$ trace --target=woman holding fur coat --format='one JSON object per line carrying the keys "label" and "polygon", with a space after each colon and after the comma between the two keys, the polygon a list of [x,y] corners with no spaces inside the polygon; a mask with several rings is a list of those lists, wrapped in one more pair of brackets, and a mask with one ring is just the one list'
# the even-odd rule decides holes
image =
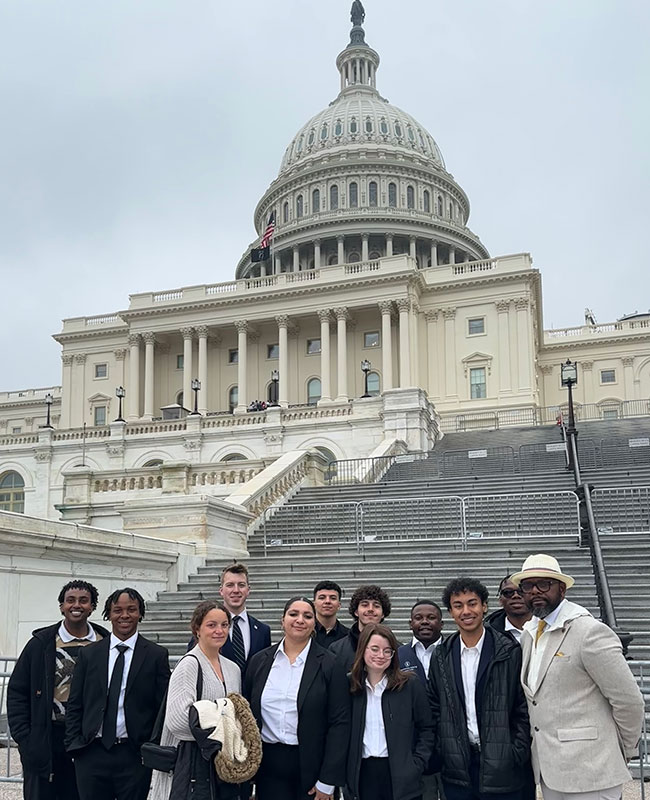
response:
{"label": "woman holding fur coat", "polygon": [[[241,693],[241,675],[238,665],[220,655],[221,646],[227,641],[231,621],[230,614],[222,604],[212,601],[204,601],[195,608],[191,622],[191,630],[198,643],[178,664],[172,674],[169,686],[163,730],[160,744],[166,746],[178,746],[178,758],[174,774],[155,772],[151,796],[157,800],[185,800],[190,797],[194,800],[230,800],[238,797],[238,785],[220,782],[216,775],[213,758],[220,746],[207,738],[208,730],[203,735],[198,725],[190,725],[190,709],[197,700],[217,701],[232,692]],[[197,687],[202,695],[197,698]]]}

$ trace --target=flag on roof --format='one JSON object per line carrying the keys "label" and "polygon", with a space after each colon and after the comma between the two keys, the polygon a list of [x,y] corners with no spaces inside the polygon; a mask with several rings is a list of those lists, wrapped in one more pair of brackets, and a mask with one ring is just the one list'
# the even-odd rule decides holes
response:
{"label": "flag on roof", "polygon": [[265,261],[270,258],[270,248],[275,226],[275,212],[271,212],[265,231],[260,242],[260,246],[251,250],[251,259],[252,263]]}

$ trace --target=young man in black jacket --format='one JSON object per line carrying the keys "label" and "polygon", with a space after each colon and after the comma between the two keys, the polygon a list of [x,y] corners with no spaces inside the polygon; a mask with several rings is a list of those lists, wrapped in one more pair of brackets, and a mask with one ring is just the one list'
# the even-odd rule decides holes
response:
{"label": "young man in black jacket", "polygon": [[367,624],[374,623],[381,623],[391,613],[391,604],[388,594],[377,585],[363,585],[354,592],[350,600],[349,612],[355,621],[349,630],[347,636],[332,643],[329,648],[343,668],[346,673],[350,671],[355,657],[360,633]]}
{"label": "young man in black jacket", "polygon": [[61,589],[58,599],[63,621],[34,631],[17,661],[9,682],[7,694],[7,709],[10,731],[19,748],[24,776],[23,792],[25,800],[78,800],[78,795],[73,762],[64,750],[65,714],[74,669],[82,648],[108,636],[106,629],[87,621],[97,605],[98,591],[92,584],[75,579]]}
{"label": "young man in black jacket", "polygon": [[429,694],[434,723],[436,748],[442,763],[442,782],[447,800],[478,800],[487,796],[494,800],[520,800],[526,768],[530,758],[530,729],[526,703],[520,681],[521,663],[521,650],[512,638],[484,625],[484,617],[487,611],[488,589],[476,579],[459,578],[450,582],[444,590],[442,600],[460,630],[436,648],[431,660],[429,676]]}
{"label": "young man in black jacket", "polygon": [[330,580],[323,580],[316,584],[313,591],[314,603],[316,610],[316,630],[315,639],[317,643],[326,649],[335,642],[346,637],[350,630],[337,619],[337,614],[341,607],[342,590],[339,584]]}

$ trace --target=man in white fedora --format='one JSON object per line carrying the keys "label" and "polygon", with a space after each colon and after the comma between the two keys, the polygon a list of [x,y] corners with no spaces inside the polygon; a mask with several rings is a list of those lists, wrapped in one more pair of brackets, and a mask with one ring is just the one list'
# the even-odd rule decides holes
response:
{"label": "man in white fedora", "polygon": [[574,579],[562,573],[558,561],[550,555],[538,554],[527,557],[520,572],[511,575],[512,582],[521,588],[534,617],[525,624],[522,639],[522,683],[528,704],[532,738],[532,760],[537,782],[541,784],[544,800],[620,800],[623,783],[631,778],[625,762],[635,755],[642,725],[644,703],[637,684],[623,656],[619,638],[609,627],[594,618],[586,608],[565,599],[565,593],[574,583]]}

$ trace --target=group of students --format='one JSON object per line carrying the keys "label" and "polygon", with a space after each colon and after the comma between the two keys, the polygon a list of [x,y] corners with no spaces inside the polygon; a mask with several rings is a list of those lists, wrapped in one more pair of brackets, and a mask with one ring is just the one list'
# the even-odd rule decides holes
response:
{"label": "group of students", "polygon": [[[47,800],[146,800],[150,787],[152,800],[248,800],[254,794],[260,800],[328,800],[342,794],[345,800],[532,800],[535,795],[528,707],[521,680],[522,654],[517,635],[529,621],[532,607],[512,575],[498,587],[502,611],[486,622],[488,591],[480,581],[467,577],[449,581],[441,600],[459,630],[443,639],[441,608],[431,599],[416,600],[410,612],[411,642],[401,645],[384,621],[392,612],[388,594],[379,585],[360,586],[350,598],[349,611],[354,622],[348,630],[337,618],[343,591],[333,580],[317,584],[311,597],[290,597],[282,611],[282,641],[272,646],[270,628],[245,610],[250,587],[246,565],[232,564],[223,571],[218,600],[201,601],[192,614],[189,648],[169,679],[167,651],[137,633],[137,624],[144,615],[144,601],[134,589],[117,590],[106,601],[103,617],[111,623],[111,633],[87,621],[98,600],[95,588],[80,580],[64,586],[59,599],[63,622],[35,632],[18,660],[9,684],[8,713],[11,732],[19,746],[24,769],[25,799]],[[222,783],[201,750],[191,712],[198,700],[218,701],[233,692],[244,694],[261,735],[262,757],[252,784]],[[183,746],[187,759],[171,773],[146,770],[140,759],[140,746],[149,740],[162,701],[165,709],[161,746]],[[537,602],[558,580],[537,580],[530,592]]]}

